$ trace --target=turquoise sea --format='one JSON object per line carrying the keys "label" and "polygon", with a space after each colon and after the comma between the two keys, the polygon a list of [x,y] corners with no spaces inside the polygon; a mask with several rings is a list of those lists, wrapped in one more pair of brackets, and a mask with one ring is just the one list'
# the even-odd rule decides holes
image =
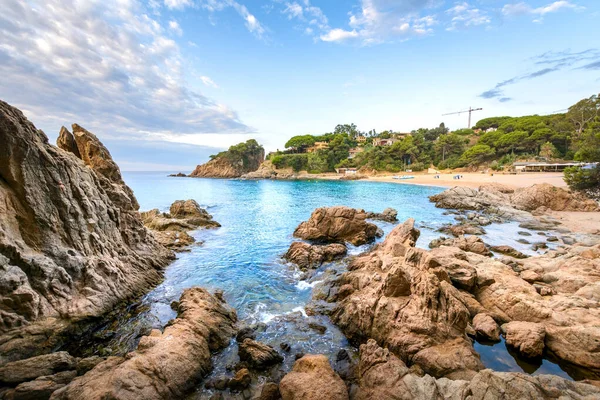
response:
{"label": "turquoise sea", "polygon": [[[354,351],[340,332],[323,316],[309,317],[327,328],[325,334],[318,334],[298,321],[307,317],[303,307],[311,300],[311,292],[320,279],[318,275],[310,281],[300,281],[300,272],[280,258],[293,240],[292,234],[297,225],[308,218],[316,207],[342,205],[379,212],[388,207],[396,208],[400,222],[413,217],[422,233],[417,245],[426,249],[430,241],[440,236],[436,229],[447,223],[455,223],[454,215],[433,206],[427,198],[445,188],[389,183],[354,181],[252,181],[182,178],[169,177],[163,172],[124,172],[124,179],[133,190],[143,211],[155,208],[166,212],[174,200],[193,199],[209,211],[223,227],[216,229],[195,231],[192,235],[202,244],[193,245],[190,252],[179,253],[176,261],[166,269],[164,282],[144,297],[141,303],[131,306],[129,314],[103,329],[110,335],[104,335],[102,328],[96,336],[108,339],[104,345],[105,351],[115,352],[119,349],[133,349],[140,337],[152,327],[162,328],[175,315],[169,304],[178,298],[184,289],[196,285],[212,290],[222,290],[228,303],[236,308],[240,320],[246,323],[265,323],[258,339],[279,348],[281,342],[289,343],[293,350],[283,363],[286,370],[293,362],[295,352],[323,353],[333,357],[341,347]],[[513,357],[502,342],[491,346],[475,343],[485,365],[496,370],[567,375],[559,366],[546,360],[539,365],[523,367],[521,361]],[[532,251],[516,241],[518,227],[515,223],[489,225],[484,240],[490,244],[508,244],[522,251]],[[236,347],[234,342],[229,348],[216,357],[214,374],[224,373],[226,365],[235,361]],[[395,225],[387,223],[376,222],[387,234]],[[369,248],[350,248],[350,254],[357,254]]]}

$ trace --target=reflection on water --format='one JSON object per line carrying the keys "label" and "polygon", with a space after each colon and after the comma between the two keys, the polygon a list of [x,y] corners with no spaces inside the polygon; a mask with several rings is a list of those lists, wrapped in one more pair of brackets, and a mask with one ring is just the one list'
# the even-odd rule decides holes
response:
{"label": "reflection on water", "polygon": [[492,342],[474,342],[474,349],[478,352],[485,367],[498,371],[505,372],[524,372],[532,375],[547,374],[557,375],[567,379],[573,378],[557,364],[547,359],[540,358],[534,359],[527,359],[522,357],[513,349],[505,343],[504,338],[501,337],[500,342],[490,343]]}

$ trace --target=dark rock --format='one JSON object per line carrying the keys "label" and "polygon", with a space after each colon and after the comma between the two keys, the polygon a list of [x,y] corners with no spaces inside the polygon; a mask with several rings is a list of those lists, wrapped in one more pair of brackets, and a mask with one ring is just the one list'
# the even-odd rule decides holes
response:
{"label": "dark rock", "polygon": [[515,249],[510,246],[505,245],[501,245],[499,246],[494,246],[490,247],[491,250],[495,252],[510,256],[516,258],[521,259],[528,258],[529,256]]}
{"label": "dark rock", "polygon": [[518,234],[524,236],[532,236],[531,233],[524,231],[519,231]]}
{"label": "dark rock", "polygon": [[283,351],[288,352],[292,351],[291,350],[291,346],[287,343],[283,342],[281,344],[280,342],[280,347]]}
{"label": "dark rock", "polygon": [[310,328],[316,331],[320,334],[324,334],[326,332],[327,328],[327,327],[319,323],[315,322],[310,322],[308,325]]}
{"label": "dark rock", "polygon": [[379,220],[392,223],[397,221],[397,210],[396,210],[392,208],[387,208],[381,213],[371,212],[367,212],[367,218],[370,219]]}
{"label": "dark rock", "polygon": [[249,370],[244,368],[237,371],[234,377],[229,380],[228,385],[229,388],[234,391],[241,391],[249,387],[252,379]]}
{"label": "dark rock", "polygon": [[248,338],[246,338],[239,346],[238,353],[240,360],[248,362],[251,367],[257,369],[263,369],[279,363],[283,361],[283,357],[277,353],[277,351],[270,346],[253,340]]}
{"label": "dark rock", "polygon": [[305,353],[301,352],[299,352],[295,354],[295,359],[297,360],[305,356]]}
{"label": "dark rock", "polygon": [[82,375],[86,373],[92,369],[97,365],[105,360],[105,358],[97,356],[91,356],[77,361],[77,367],[76,367],[78,375]]}
{"label": "dark rock", "polygon": [[263,385],[263,387],[260,396],[257,400],[277,400],[281,398],[280,392],[279,389],[279,385],[273,382],[268,382]]}
{"label": "dark rock", "polygon": [[236,336],[236,340],[238,343],[242,343],[246,339],[255,339],[256,337],[255,329],[253,327],[247,326],[243,326],[245,327],[240,328]]}

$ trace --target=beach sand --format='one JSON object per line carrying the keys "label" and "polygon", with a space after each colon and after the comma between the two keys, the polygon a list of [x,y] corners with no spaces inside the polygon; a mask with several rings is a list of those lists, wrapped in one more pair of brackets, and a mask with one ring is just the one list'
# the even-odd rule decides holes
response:
{"label": "beach sand", "polygon": [[[477,188],[481,185],[487,183],[498,183],[513,187],[527,187],[535,184],[548,183],[560,187],[566,187],[562,173],[523,173],[515,175],[507,174],[499,174],[495,173],[494,175],[478,173],[461,173],[439,174],[440,179],[434,179],[435,174],[427,174],[405,173],[398,176],[407,175],[414,176],[414,179],[408,179],[404,180],[398,179],[393,179],[393,175],[381,176],[373,176],[365,179],[371,181],[377,181],[390,182],[404,184],[416,184],[447,187],[452,187],[456,186]],[[453,176],[461,174],[462,179],[454,179]]]}

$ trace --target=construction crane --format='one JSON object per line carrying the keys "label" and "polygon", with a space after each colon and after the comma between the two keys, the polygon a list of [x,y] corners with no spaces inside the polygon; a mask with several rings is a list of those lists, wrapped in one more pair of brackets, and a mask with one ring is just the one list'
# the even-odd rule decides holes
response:
{"label": "construction crane", "polygon": [[457,114],[467,113],[468,111],[468,128],[471,128],[471,113],[475,111],[479,111],[483,109],[481,108],[473,108],[469,107],[469,108],[470,109],[457,112],[442,114],[442,116],[452,115]]}

